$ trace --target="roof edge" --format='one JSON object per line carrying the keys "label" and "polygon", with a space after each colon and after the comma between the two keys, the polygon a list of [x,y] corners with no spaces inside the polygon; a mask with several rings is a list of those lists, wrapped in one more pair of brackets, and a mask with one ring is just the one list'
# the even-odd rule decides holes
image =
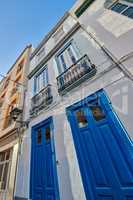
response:
{"label": "roof edge", "polygon": [[70,16],[70,13],[67,11],[64,15],[64,16],[60,18],[60,19],[56,24],[51,30],[51,32],[50,30],[48,34],[46,34],[46,36],[44,38],[35,49],[31,55],[30,59],[32,59],[37,53],[41,48],[49,39],[56,31],[60,26],[66,19],[66,18]]}

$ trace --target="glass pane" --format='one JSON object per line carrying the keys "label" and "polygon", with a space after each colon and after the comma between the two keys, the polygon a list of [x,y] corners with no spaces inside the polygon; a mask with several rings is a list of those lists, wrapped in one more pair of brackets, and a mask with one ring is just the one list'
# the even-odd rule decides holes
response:
{"label": "glass pane", "polygon": [[93,105],[95,106],[91,106],[90,108],[92,112],[94,119],[97,121],[101,120],[105,118],[105,115],[102,109],[99,105]]}
{"label": "glass pane", "polygon": [[76,59],[73,53],[71,48],[70,47],[66,50],[68,50],[68,52],[73,64],[77,63],[76,62]]}
{"label": "glass pane", "polygon": [[87,126],[88,124],[88,123],[87,119],[83,110],[80,110],[76,112],[76,115],[78,123],[79,128],[82,128]]}
{"label": "glass pane", "polygon": [[38,129],[37,136],[37,144],[41,144],[42,140],[42,134],[41,129]]}
{"label": "glass pane", "polygon": [[4,190],[6,189],[7,182],[7,178],[8,174],[9,163],[6,163],[4,169],[3,178],[2,182],[1,189]]}
{"label": "glass pane", "polygon": [[0,155],[0,161],[4,161],[5,159],[5,152],[1,152]]}
{"label": "glass pane", "polygon": [[2,180],[2,176],[3,168],[3,164],[0,164],[0,183]]}
{"label": "glass pane", "polygon": [[45,135],[46,141],[49,141],[50,139],[50,127],[47,127],[46,130]]}
{"label": "glass pane", "polygon": [[62,65],[64,70],[67,69],[67,68],[63,54],[61,55],[60,56],[61,63]]}
{"label": "glass pane", "polygon": [[9,160],[10,158],[10,150],[7,150],[6,155],[6,160]]}
{"label": "glass pane", "polygon": [[122,13],[122,14],[129,17],[133,19],[133,7],[129,7],[131,8],[125,9],[127,10]]}
{"label": "glass pane", "polygon": [[116,4],[110,9],[116,12],[121,13],[124,9],[128,7],[129,6],[119,3]]}

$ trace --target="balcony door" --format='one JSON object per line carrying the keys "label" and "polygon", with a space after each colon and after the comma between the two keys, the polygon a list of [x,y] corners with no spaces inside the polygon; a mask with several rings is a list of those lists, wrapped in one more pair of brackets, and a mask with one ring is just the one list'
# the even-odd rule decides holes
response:
{"label": "balcony door", "polygon": [[75,64],[78,59],[80,58],[79,53],[75,45],[73,44],[75,43],[70,42],[72,43],[69,43],[65,46],[62,48],[62,50],[57,54],[56,59],[58,68],[59,74],[63,73],[63,72],[74,64]]}

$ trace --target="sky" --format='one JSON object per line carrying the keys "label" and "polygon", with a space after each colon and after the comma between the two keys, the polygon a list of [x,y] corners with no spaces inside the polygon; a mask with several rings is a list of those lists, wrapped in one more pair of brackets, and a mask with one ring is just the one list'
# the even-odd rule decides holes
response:
{"label": "sky", "polygon": [[12,66],[16,59],[27,44],[32,44],[34,48],[53,27],[64,14],[64,12],[70,9],[76,0],[21,0],[1,0],[0,5],[0,73],[5,74],[11,66]]}

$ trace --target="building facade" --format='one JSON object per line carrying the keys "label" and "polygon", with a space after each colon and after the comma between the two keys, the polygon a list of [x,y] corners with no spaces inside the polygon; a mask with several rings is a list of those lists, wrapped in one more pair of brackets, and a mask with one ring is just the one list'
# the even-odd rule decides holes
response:
{"label": "building facade", "polygon": [[31,51],[31,46],[27,46],[18,58],[15,63],[11,68],[3,79],[0,84],[0,199],[3,200],[9,200],[13,199],[14,188],[15,186],[16,169],[18,157],[19,143],[19,131],[18,126],[11,116],[10,113],[12,109],[17,107],[18,108],[23,109],[24,103],[24,95],[26,88],[26,83],[27,79],[26,76],[29,64],[29,58]]}
{"label": "building facade", "polygon": [[25,116],[24,120],[30,120],[29,128],[25,132],[22,143],[21,154],[19,158],[18,168],[16,181],[15,200],[25,200],[29,199],[36,200],[50,199],[71,200],[86,200],[114,199],[116,200],[133,199],[133,147],[132,149],[133,129],[132,123],[133,113],[132,101],[133,95],[132,69],[133,53],[132,45],[133,25],[133,5],[132,1],[79,0],[68,13],[66,13],[63,17],[32,53],[30,60],[30,66],[28,86],[26,97]]}

